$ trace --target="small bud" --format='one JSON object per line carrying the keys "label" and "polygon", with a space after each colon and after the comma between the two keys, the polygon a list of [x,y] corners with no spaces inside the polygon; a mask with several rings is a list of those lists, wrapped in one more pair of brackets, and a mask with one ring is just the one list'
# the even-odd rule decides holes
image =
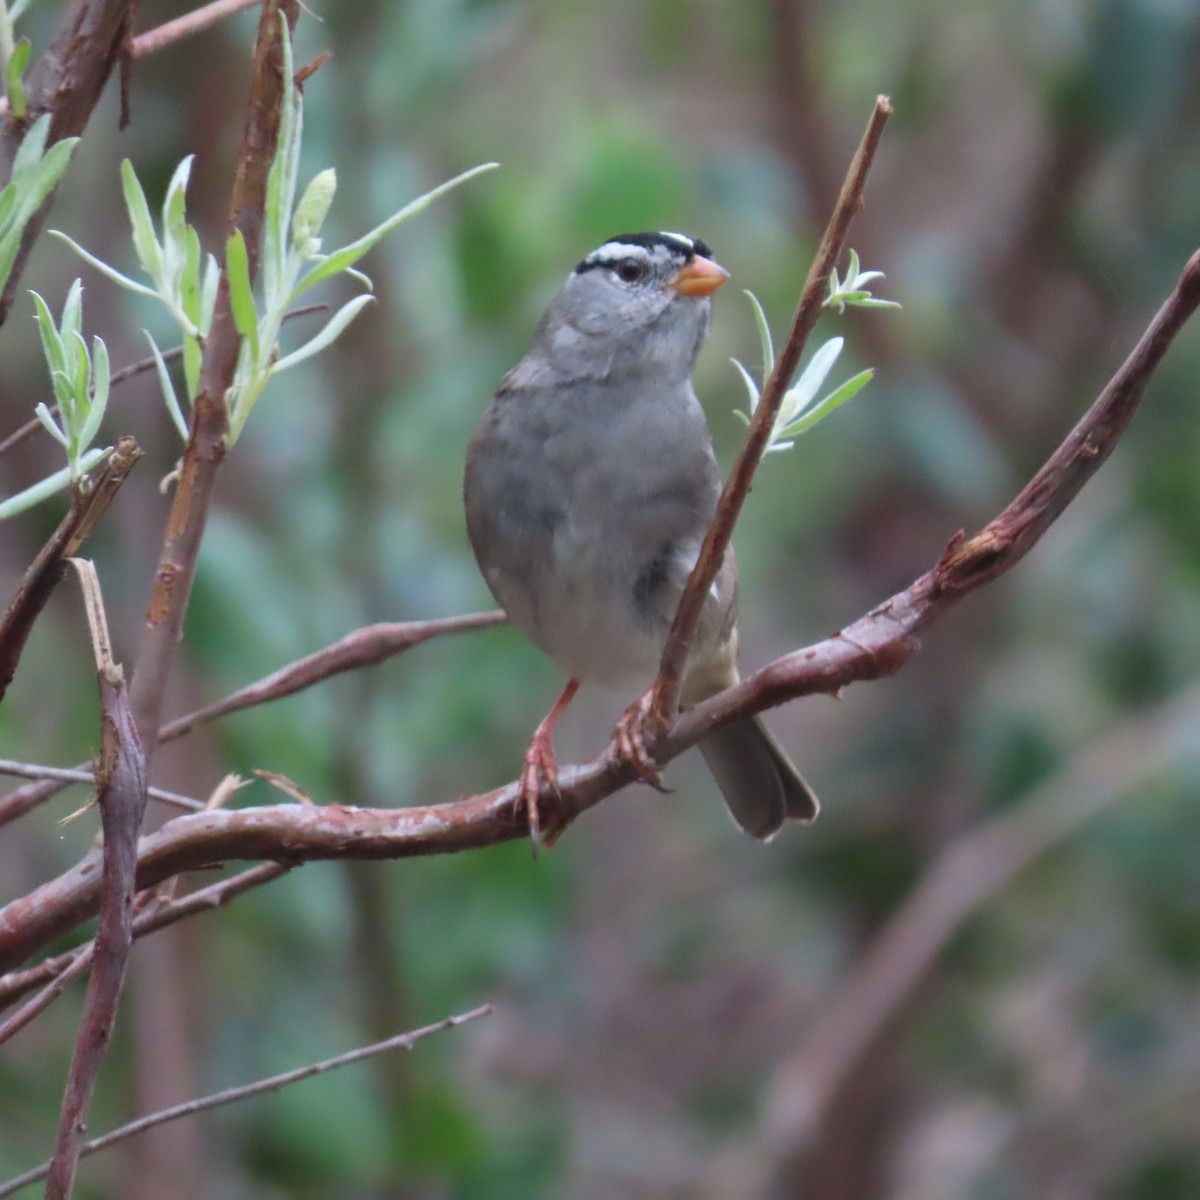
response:
{"label": "small bud", "polygon": [[310,243],[319,233],[336,193],[336,171],[329,167],[317,174],[308,185],[295,211],[293,222],[293,246],[302,252],[307,252]]}

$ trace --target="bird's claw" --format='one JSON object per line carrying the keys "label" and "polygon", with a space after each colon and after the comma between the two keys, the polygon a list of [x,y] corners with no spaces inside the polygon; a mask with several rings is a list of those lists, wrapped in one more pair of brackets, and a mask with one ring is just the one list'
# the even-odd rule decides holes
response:
{"label": "bird's claw", "polygon": [[[543,812],[547,801],[558,795],[558,775],[557,764],[550,738],[539,731],[534,737],[526,753],[519,782],[516,812],[524,808],[532,850],[535,857],[542,848],[551,849],[558,832],[549,827],[544,833]],[[551,827],[554,822],[545,822]]]}
{"label": "bird's claw", "polygon": [[618,721],[614,731],[618,760],[631,767],[642,781],[661,793],[667,794],[671,791],[663,783],[661,775],[647,746],[647,734],[653,740],[662,734],[650,708],[652,693],[648,692],[627,708]]}

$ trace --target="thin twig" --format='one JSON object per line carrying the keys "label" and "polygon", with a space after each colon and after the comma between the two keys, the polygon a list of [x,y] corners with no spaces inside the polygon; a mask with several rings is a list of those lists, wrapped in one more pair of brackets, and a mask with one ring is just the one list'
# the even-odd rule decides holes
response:
{"label": "thin twig", "polygon": [[[95,770],[83,768],[76,769],[55,767],[0,758],[0,775],[37,780],[51,780],[66,786],[77,783],[95,787]],[[205,806],[203,801],[160,788],[149,787],[148,798],[190,811],[201,811]]]}
{"label": "thin twig", "polygon": [[845,246],[850,223],[861,208],[866,181],[892,107],[887,97],[878,97],[806,279],[788,337],[761,394],[743,446],[731,470],[696,563],[682,595],[665,644],[658,675],[650,695],[648,732],[651,741],[663,732],[676,714],[683,671],[704,604],[720,569],[738,517],[772,433],[779,408],[797,370],[803,350],[820,315],[829,277]]}
{"label": "thin twig", "polygon": [[97,772],[97,790],[103,830],[102,873],[97,936],[91,953],[92,969],[61,1108],[55,1151],[48,1169],[47,1200],[69,1200],[86,1131],[86,1118],[95,1084],[112,1032],[132,939],[132,908],[136,874],[138,837],[146,803],[146,766],[125,689],[123,672],[113,658],[99,584],[90,561],[71,558],[79,576],[97,668],[101,702],[102,750]]}
{"label": "thin twig", "polygon": [[[288,1072],[190,1101],[136,1120],[84,1145],[81,1153],[89,1154],[164,1123],[272,1091],[276,1091],[296,1082],[394,1050],[411,1050],[419,1042],[430,1036],[492,1014],[495,1007],[490,1003],[430,1025]],[[0,1200],[13,1195],[22,1187],[47,1177],[49,1164],[44,1164],[0,1185]]]}
{"label": "thin twig", "polygon": [[75,488],[71,508],[26,572],[0,624],[0,701],[4,697],[16,671],[23,648],[36,620],[61,576],[63,560],[77,550],[106,510],[125,478],[143,453],[132,437],[124,436],[119,439],[112,453],[87,479],[83,485]]}
{"label": "thin twig", "polygon": [[231,713],[286,697],[344,672],[378,664],[432,638],[482,629],[506,622],[507,616],[497,610],[427,621],[379,623],[357,629],[331,645],[280,668],[271,674],[221,699],[166,723],[159,732],[160,743],[175,740],[201,725]]}
{"label": "thin twig", "polygon": [[[228,427],[227,392],[232,383],[241,340],[232,315],[227,269],[222,267],[211,326],[205,343],[191,425],[168,518],[130,688],[130,701],[147,757],[154,752],[166,688],[176,656],[196,566],[219,471],[225,456]],[[298,14],[298,0],[268,0],[262,6],[255,49],[253,72],[229,209],[229,226],[241,230],[246,246],[252,283],[256,273],[267,183],[278,135],[281,99],[291,81],[282,79],[282,34],[279,14],[285,11],[293,28]]]}
{"label": "thin twig", "polygon": [[58,958],[65,959],[59,971],[51,976],[45,987],[0,1024],[0,1044],[4,1043],[32,1021],[60,995],[71,982],[85,972],[92,963],[95,946],[94,941],[90,941],[76,950]]}
{"label": "thin twig", "polygon": [[227,18],[257,5],[262,0],[212,0],[212,2],[179,17],[164,23],[135,37],[132,44],[132,56],[138,58],[159,51],[186,37],[199,33]]}
{"label": "thin twig", "polygon": [[[238,896],[281,877],[292,869],[292,864],[282,861],[261,863],[228,878],[175,899],[158,899],[150,907],[135,914],[132,938],[138,939],[183,919],[224,906]],[[4,1008],[35,989],[59,977],[69,969],[77,956],[86,951],[90,954],[94,942],[90,941],[70,951],[45,960],[32,967],[0,976],[0,1009]]]}
{"label": "thin twig", "polygon": [[[222,699],[170,721],[159,729],[159,742],[176,739],[221,716],[290,695],[343,672],[377,664],[433,638],[487,628],[507,620],[501,611],[495,611],[416,622],[382,623],[357,629],[333,644],[292,663]],[[76,780],[76,772],[87,770],[85,765],[56,777],[47,772],[37,783],[19,787],[0,800],[0,827],[18,819]],[[151,795],[161,799],[167,798],[153,791]]]}

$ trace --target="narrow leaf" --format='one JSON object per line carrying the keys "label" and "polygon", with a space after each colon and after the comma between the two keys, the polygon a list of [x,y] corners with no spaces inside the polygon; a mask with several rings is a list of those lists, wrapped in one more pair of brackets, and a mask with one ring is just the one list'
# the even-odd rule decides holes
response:
{"label": "narrow leaf", "polygon": [[492,162],[477,166],[438,186],[412,201],[388,219],[354,242],[332,253],[301,279],[293,291],[289,303],[294,301],[316,283],[340,273],[355,263],[385,236],[401,224],[424,210],[438,198],[475,176],[498,167],[498,163]]}
{"label": "narrow leaf", "polygon": [[315,355],[332,343],[366,305],[372,301],[373,297],[369,295],[362,295],[351,300],[341,307],[331,318],[321,331],[295,351],[279,360],[274,367],[274,373],[283,371]]}
{"label": "narrow leaf", "polygon": [[12,178],[16,179],[42,159],[48,135],[51,114],[45,113],[35,121],[21,142],[13,161]]}
{"label": "narrow leaf", "polygon": [[[34,485],[0,503],[0,520],[7,519],[31,507],[42,500],[62,490],[71,483],[71,467],[66,467]],[[91,450],[83,456],[78,465],[81,472],[85,472],[112,451],[112,446],[101,450]]]}
{"label": "narrow leaf", "polygon": [[797,436],[807,431],[857,394],[873,377],[875,369],[866,369],[845,382],[824,398],[810,411],[780,431],[780,436],[787,437]]}
{"label": "narrow leaf", "polygon": [[66,365],[62,342],[48,306],[38,292],[31,292],[34,298],[38,328],[46,361],[50,371],[65,371]]}
{"label": "narrow leaf", "polygon": [[131,291],[155,298],[159,296],[159,292],[124,275],[86,250],[66,234],[58,230],[50,230],[51,235],[55,236],[70,246],[78,255],[95,268],[121,286]]}
{"label": "narrow leaf", "polygon": [[741,414],[748,420],[756,410],[760,399],[760,392],[758,386],[745,366],[737,358],[730,358],[731,362],[738,371],[746,388],[749,398],[749,415]]}
{"label": "narrow leaf", "polygon": [[235,228],[227,243],[226,254],[226,267],[228,278],[231,309],[237,331],[249,341],[253,359],[256,363],[259,359],[257,316],[250,277],[246,244],[241,230]]}
{"label": "narrow leaf", "polygon": [[814,354],[795,384],[784,396],[775,427],[780,428],[792,422],[806,410],[815,398],[843,348],[844,338],[838,337],[827,340]]}
{"label": "narrow leaf", "polygon": [[752,306],[760,340],[762,363],[762,373],[761,378],[764,387],[774,366],[775,357],[769,324],[762,306],[757,297],[752,291],[746,290],[744,294],[748,297]]}
{"label": "narrow leaf", "polygon": [[145,194],[129,159],[123,159],[121,166],[122,184],[125,202],[131,225],[133,243],[140,265],[155,282],[160,284],[163,276],[163,254],[155,233]]}
{"label": "narrow leaf", "polygon": [[40,402],[35,408],[35,415],[49,434],[63,446],[67,447],[68,439],[55,421],[48,407],[44,402]]}
{"label": "narrow leaf", "polygon": [[189,435],[188,426],[181,409],[165,362],[159,349],[148,331],[143,330],[149,344],[155,364],[156,372],[166,407],[178,431],[185,442]]}
{"label": "narrow leaf", "polygon": [[27,115],[27,103],[22,78],[29,61],[31,50],[31,41],[26,37],[22,37],[17,40],[7,67],[5,85],[11,115],[17,120],[24,120]]}

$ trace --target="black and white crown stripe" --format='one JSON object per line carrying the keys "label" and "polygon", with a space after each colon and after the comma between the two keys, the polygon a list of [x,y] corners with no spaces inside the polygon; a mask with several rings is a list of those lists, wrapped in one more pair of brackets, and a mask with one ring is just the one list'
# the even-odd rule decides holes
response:
{"label": "black and white crown stripe", "polygon": [[575,269],[576,275],[594,269],[604,269],[613,267],[623,260],[631,257],[653,259],[655,250],[665,250],[669,256],[685,263],[696,255],[712,259],[713,253],[706,243],[677,232],[662,231],[618,235],[611,238],[581,261]]}

